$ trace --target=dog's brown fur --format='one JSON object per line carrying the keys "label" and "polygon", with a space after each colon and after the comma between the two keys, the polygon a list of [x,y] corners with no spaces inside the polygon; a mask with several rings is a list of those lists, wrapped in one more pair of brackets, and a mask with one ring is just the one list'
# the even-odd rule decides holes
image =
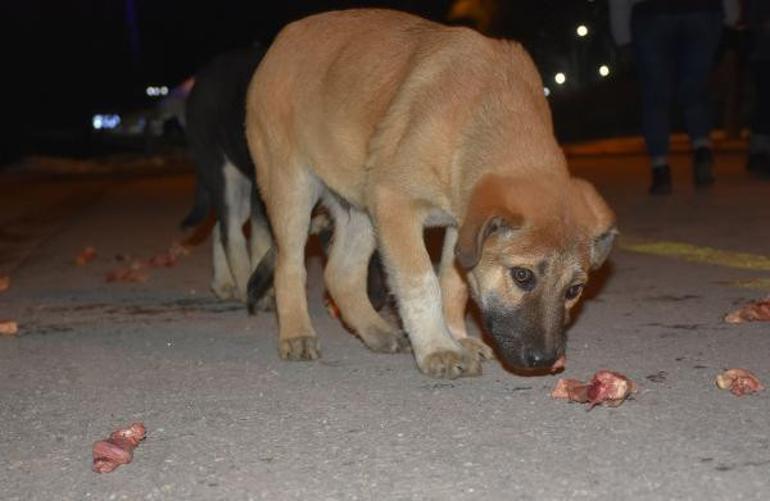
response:
{"label": "dog's brown fur", "polygon": [[[369,9],[325,13],[296,22],[281,31],[253,78],[247,98],[247,136],[278,248],[275,276],[281,356],[290,359],[313,359],[319,356],[317,339],[308,315],[305,288],[304,246],[312,208],[321,198],[335,218],[335,241],[325,273],[326,283],[345,320],[372,350],[391,352],[404,348],[398,330],[381,319],[365,298],[366,264],[375,246],[375,231],[404,324],[420,370],[432,376],[449,377],[480,374],[480,359],[492,355],[486,344],[466,336],[464,313],[468,295],[464,272],[503,359],[515,366],[544,366],[564,354],[564,323],[577,298],[565,299],[565,290],[579,291],[589,272],[607,257],[615,231],[613,214],[589,183],[569,177],[564,156],[554,137],[550,113],[539,74],[526,52],[517,43],[490,39],[466,28],[449,28],[404,13]],[[424,226],[447,226],[438,278],[423,243]],[[528,292],[515,284],[511,269],[528,268],[538,282]]]}

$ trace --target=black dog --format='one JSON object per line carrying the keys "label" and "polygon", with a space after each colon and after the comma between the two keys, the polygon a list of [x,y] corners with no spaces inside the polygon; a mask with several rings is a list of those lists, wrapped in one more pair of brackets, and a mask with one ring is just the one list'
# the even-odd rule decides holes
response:
{"label": "black dog", "polygon": [[[265,52],[264,47],[256,46],[230,51],[217,57],[197,73],[194,86],[188,98],[186,106],[187,137],[190,153],[196,165],[197,181],[194,206],[181,224],[185,229],[201,223],[213,208],[217,218],[212,237],[213,277],[210,288],[220,298],[247,301],[247,284],[252,271],[262,261],[259,275],[262,279],[260,290],[255,295],[252,283],[252,293],[248,299],[250,312],[258,307],[272,304],[271,293],[273,263],[271,259],[261,259],[273,248],[269,222],[255,183],[255,169],[250,156],[244,132],[246,91],[252,76]],[[376,255],[370,264],[368,285],[370,300],[379,309],[384,305],[386,298],[382,268]],[[332,233],[326,218],[317,218],[311,232],[318,233],[323,246],[327,249]],[[250,237],[248,243],[241,228],[248,220],[250,224]]]}
{"label": "black dog", "polygon": [[[213,232],[213,278],[210,287],[219,298],[245,301],[247,280],[252,270],[251,257],[257,263],[270,247],[271,241],[269,226],[262,203],[255,188],[254,177],[255,170],[249,154],[244,134],[245,96],[250,79],[265,52],[263,48],[255,46],[222,54],[198,72],[186,106],[187,136],[190,152],[195,162],[197,173],[197,183],[194,207],[182,223],[182,227],[191,227],[201,222],[213,207],[217,217]],[[252,227],[248,250],[242,228],[247,219]]]}

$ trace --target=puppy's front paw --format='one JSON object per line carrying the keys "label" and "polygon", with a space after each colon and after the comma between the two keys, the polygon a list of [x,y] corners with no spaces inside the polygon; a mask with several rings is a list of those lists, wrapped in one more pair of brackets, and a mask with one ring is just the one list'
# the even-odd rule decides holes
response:
{"label": "puppy's front paw", "polygon": [[216,283],[212,282],[210,288],[217,298],[224,301],[228,301],[236,298],[236,290],[233,284],[225,283]]}
{"label": "puppy's front paw", "polygon": [[443,350],[432,353],[425,357],[420,367],[423,373],[432,377],[453,379],[462,376],[477,376],[481,374],[481,361],[477,354],[469,352],[464,348],[458,352],[458,351]]}
{"label": "puppy's front paw", "polygon": [[491,347],[490,347],[480,339],[471,337],[466,337],[458,340],[458,342],[471,354],[482,360],[493,360],[495,357],[494,353]]}
{"label": "puppy's front paw", "polygon": [[373,327],[361,333],[361,338],[368,348],[374,352],[383,353],[394,353],[407,352],[411,351],[411,346],[407,337],[396,330],[385,330]]}
{"label": "puppy's front paw", "polygon": [[309,336],[302,336],[284,339],[279,339],[279,349],[280,357],[285,360],[296,361],[302,361],[315,360],[320,357],[320,348],[317,336],[311,335]]}

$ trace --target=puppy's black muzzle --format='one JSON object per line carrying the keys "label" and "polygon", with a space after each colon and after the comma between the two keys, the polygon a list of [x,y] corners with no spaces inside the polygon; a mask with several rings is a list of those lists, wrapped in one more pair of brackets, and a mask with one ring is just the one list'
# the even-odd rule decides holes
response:
{"label": "puppy's black muzzle", "polygon": [[554,367],[557,362],[565,353],[565,342],[562,322],[548,322],[533,308],[520,308],[512,311],[497,307],[493,307],[484,312],[486,326],[488,333],[494,342],[498,358],[508,367],[514,369],[542,369]]}

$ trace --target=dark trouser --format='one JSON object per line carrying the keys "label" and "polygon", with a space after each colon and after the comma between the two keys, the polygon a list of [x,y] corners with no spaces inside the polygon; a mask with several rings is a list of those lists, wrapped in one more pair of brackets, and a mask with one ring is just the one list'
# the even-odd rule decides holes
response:
{"label": "dark trouser", "polygon": [[758,60],[753,65],[753,69],[756,94],[754,112],[752,120],[752,135],[759,135],[770,136],[770,60]]}
{"label": "dark trouser", "polygon": [[643,110],[642,115],[642,130],[649,154],[654,160],[667,157],[669,149],[669,138],[671,130],[670,117],[672,100],[676,97],[683,108],[686,129],[692,141],[707,141],[712,125],[711,106],[708,89],[709,77],[722,34],[722,11],[703,11],[683,14],[634,13],[632,20],[632,31],[634,54],[641,85]]}

